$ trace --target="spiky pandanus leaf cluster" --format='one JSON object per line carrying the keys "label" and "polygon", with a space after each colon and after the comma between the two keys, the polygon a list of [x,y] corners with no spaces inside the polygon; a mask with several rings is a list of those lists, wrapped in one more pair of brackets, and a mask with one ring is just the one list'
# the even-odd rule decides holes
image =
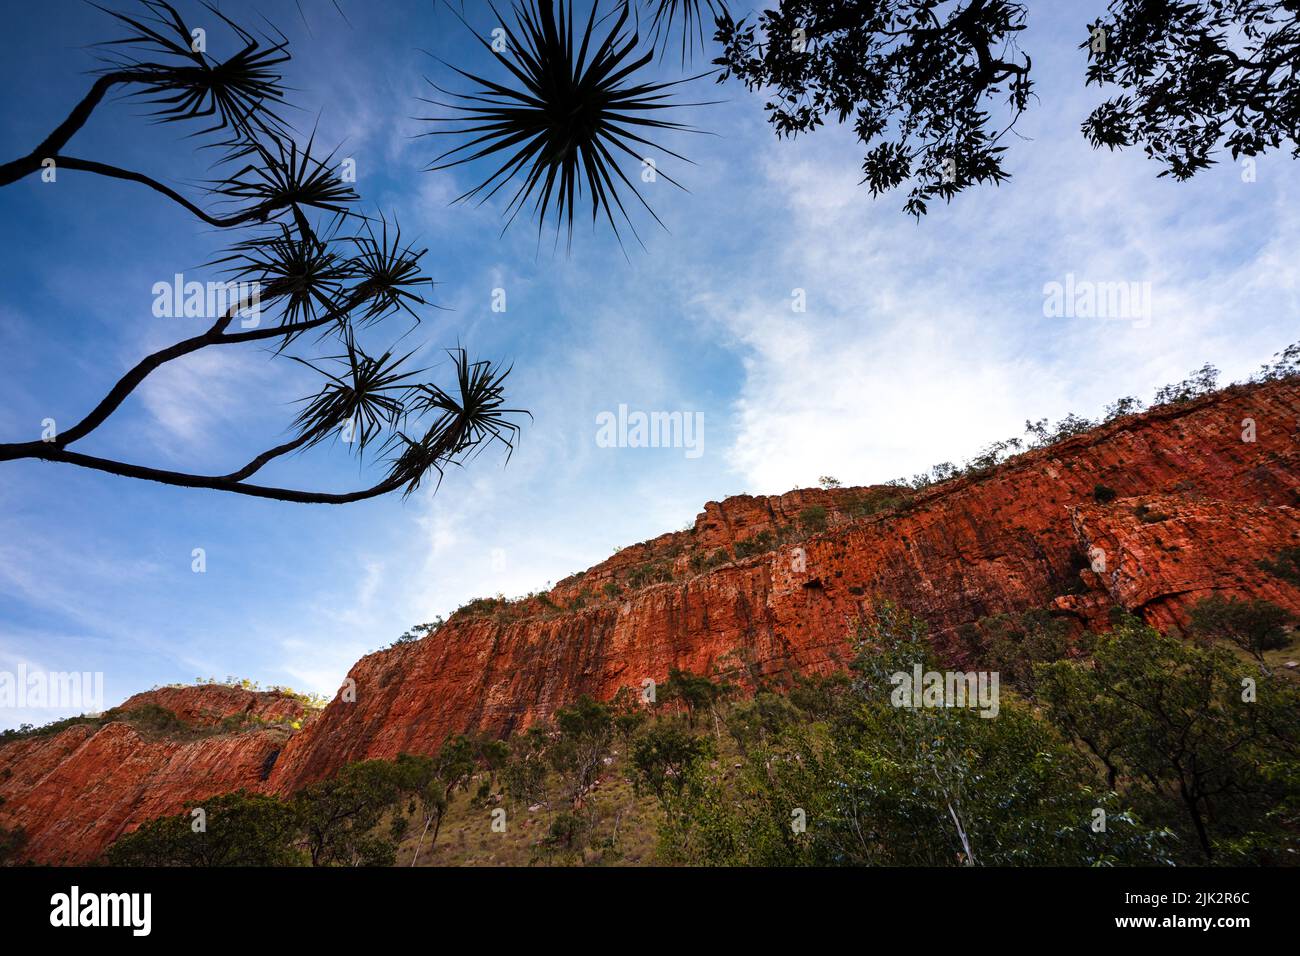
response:
{"label": "spiky pandanus leaf cluster", "polygon": [[705,49],[706,35],[711,33],[717,16],[728,14],[724,0],[652,0],[645,0],[651,15],[651,35],[655,45],[666,51],[674,34],[679,36],[683,64],[693,56],[697,49],[701,52]]}
{"label": "spiky pandanus leaf cluster", "polygon": [[198,132],[236,131],[281,131],[286,128],[277,110],[286,104],[280,67],[290,60],[287,37],[282,36],[257,38],[205,1],[203,7],[233,31],[243,46],[225,60],[217,60],[206,53],[206,32],[197,35],[171,5],[161,0],[140,0],[141,13],[134,15],[98,7],[130,28],[125,36],[101,44],[107,63],[100,75],[119,75],[132,86],[131,95],[143,98],[161,123],[209,118],[215,125]]}
{"label": "spiky pandanus leaf cluster", "polygon": [[[552,0],[523,0],[514,6],[515,24],[504,25],[505,49],[498,58],[512,78],[501,83],[449,65],[456,74],[474,84],[470,92],[454,92],[430,81],[430,85],[453,102],[425,99],[453,115],[425,117],[426,122],[449,125],[429,131],[426,135],[458,137],[464,141],[436,156],[427,169],[440,171],[491,157],[499,164],[493,173],[454,200],[486,202],[509,184],[514,187],[505,208],[506,228],[527,206],[538,223],[539,236],[548,217],[553,217],[558,237],[562,224],[571,242],[576,209],[589,204],[593,223],[603,217],[618,238],[621,221],[641,241],[624,202],[624,192],[634,197],[655,220],[663,224],[619,163],[632,163],[638,171],[659,153],[689,163],[684,156],[641,135],[657,131],[693,131],[692,127],[661,117],[662,111],[689,104],[672,102],[671,89],[698,76],[661,83],[636,77],[654,58],[653,46],[643,48],[626,3],[618,4],[609,30],[599,31],[595,2],[582,29],[575,29],[573,4]],[[674,178],[656,168],[656,176],[684,189]],[[495,54],[488,42],[475,34],[480,44]]]}
{"label": "spiky pandanus leaf cluster", "polygon": [[523,409],[506,408],[504,381],[511,370],[483,360],[471,362],[463,348],[449,350],[455,369],[455,391],[447,391],[434,384],[418,385],[409,396],[406,412],[418,417],[430,419],[421,438],[414,440],[398,429],[390,441],[390,446],[403,450],[392,459],[390,479],[403,482],[407,494],[417,489],[431,470],[441,474],[447,464],[459,464],[479,454],[491,444],[500,444],[505,448],[508,461],[520,429],[512,417],[530,414]]}
{"label": "spiky pandanus leaf cluster", "polygon": [[[214,209],[205,209],[144,173],[58,154],[57,166],[140,183],[184,206],[209,225],[240,229],[242,235],[208,265],[220,268],[240,297],[205,332],[148,356],[122,377],[95,409],[53,440],[0,444],[0,460],[30,458],[64,462],[127,476],[294,501],[337,503],[419,488],[426,474],[460,463],[495,442],[511,450],[519,429],[511,417],[527,413],[505,407],[503,383],[510,369],[470,360],[462,348],[450,352],[456,383],[448,390],[423,377],[427,369],[406,367],[415,352],[400,354],[392,346],[372,355],[360,340],[393,320],[416,324],[432,303],[433,280],[423,272],[424,250],[405,240],[395,221],[357,213],[358,193],[344,181],[333,153],[319,154],[313,133],[302,143],[277,112],[286,102],[278,66],[290,59],[285,39],[259,40],[208,4],[204,9],[232,30],[241,48],[223,61],[192,45],[188,22],[165,0],[140,0],[141,13],[109,12],[129,33],[105,45],[115,51],[91,93],[33,155],[53,144],[60,151],[112,86],[120,84],[147,101],[158,120],[207,122],[193,135],[212,138],[220,177],[208,184]],[[303,399],[290,438],[227,475],[204,476],[105,459],[77,452],[70,447],[107,420],[146,377],[161,365],[203,348],[254,342],[269,346],[273,356],[286,356],[324,377],[318,392]],[[383,478],[367,489],[337,494],[255,485],[246,480],[271,461],[337,438],[360,458],[376,446],[388,458]],[[0,166],[0,186],[35,170],[31,156]],[[310,355],[291,354],[308,346]]]}

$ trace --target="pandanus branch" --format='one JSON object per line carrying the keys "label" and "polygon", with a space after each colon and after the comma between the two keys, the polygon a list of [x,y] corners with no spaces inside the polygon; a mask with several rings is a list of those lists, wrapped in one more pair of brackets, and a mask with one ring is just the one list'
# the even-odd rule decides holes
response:
{"label": "pandanus branch", "polygon": [[[72,113],[28,156],[0,165],[0,186],[16,181],[52,157],[57,167],[138,183],[177,203],[207,224],[221,228],[258,227],[258,233],[239,241],[210,265],[225,266],[237,299],[205,331],[147,355],[121,376],[100,402],[72,427],[39,440],[0,444],[0,461],[30,459],[69,464],[120,476],[294,502],[345,503],[418,488],[427,474],[472,458],[487,445],[500,442],[510,454],[519,430],[510,417],[528,413],[505,408],[503,383],[510,369],[470,360],[462,348],[451,351],[457,383],[450,391],[419,379],[423,371],[403,368],[412,353],[369,355],[358,342],[356,330],[402,315],[418,323],[434,282],[420,268],[426,252],[404,241],[397,225],[356,216],[349,206],[359,197],[332,169],[332,158],[313,155],[314,135],[300,148],[273,110],[284,102],[276,67],[290,58],[283,37],[265,45],[209,5],[204,6],[235,32],[243,46],[234,56],[219,62],[190,47],[190,30],[174,9],[162,0],[141,0],[142,17],[107,11],[131,29],[126,37],[106,45],[162,57],[159,61],[120,51]],[[341,342],[342,353],[315,360],[288,355],[326,379],[292,424],[295,434],[225,475],[203,475],[104,458],[70,448],[108,421],[153,371],[204,348],[264,341],[278,357],[307,334]],[[227,215],[213,215],[153,177],[98,161],[66,156],[62,151],[114,85],[134,85],[153,107],[157,121],[212,120],[200,134],[228,131],[223,164],[248,159],[240,169],[211,185],[211,193],[242,208]],[[372,486],[351,492],[319,492],[251,483],[247,480],[273,461],[341,436],[360,457],[374,443],[390,455],[386,474]],[[317,232],[306,215],[309,210],[332,217],[326,232]],[[360,220],[360,230],[340,236],[341,223]],[[257,320],[233,329],[234,319],[252,311]]]}

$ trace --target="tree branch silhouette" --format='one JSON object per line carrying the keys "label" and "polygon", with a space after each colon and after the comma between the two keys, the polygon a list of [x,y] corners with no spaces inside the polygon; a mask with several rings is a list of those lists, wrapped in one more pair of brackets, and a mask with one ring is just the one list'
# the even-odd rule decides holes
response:
{"label": "tree branch silhouette", "polygon": [[[511,369],[470,359],[463,348],[449,350],[456,384],[448,391],[404,365],[413,353],[369,355],[358,340],[358,331],[400,318],[417,324],[434,282],[421,271],[425,251],[403,241],[400,229],[384,217],[366,218],[351,208],[359,197],[334,166],[332,154],[321,159],[314,152],[314,134],[301,146],[275,111],[285,104],[279,66],[289,60],[287,39],[255,37],[205,2],[207,13],[227,25],[242,46],[231,56],[219,61],[191,45],[191,30],[175,8],[162,0],[141,0],[139,15],[105,11],[128,28],[124,36],[108,42],[110,64],[64,121],[30,154],[0,165],[0,187],[54,164],[54,170],[70,170],[143,185],[216,229],[253,229],[211,264],[221,268],[223,291],[234,292],[208,329],[145,356],[120,377],[99,403],[73,426],[35,440],[0,443],[0,461],[28,459],[67,464],[124,477],[293,502],[345,503],[418,488],[429,474],[467,461],[497,442],[511,455],[524,411],[505,407],[504,383]],[[106,458],[70,448],[108,421],[147,378],[164,365],[205,349],[252,342],[268,342],[273,358],[292,358],[324,379],[291,426],[296,433],[226,475],[203,475]],[[117,84],[144,98],[161,122],[198,121],[212,124],[193,135],[219,135],[221,176],[208,191],[235,210],[212,213],[150,175],[100,161],[64,155],[64,149]],[[274,460],[339,439],[360,459],[374,446],[386,457],[386,472],[371,486],[348,492],[314,491],[248,483],[248,479]],[[342,349],[338,354],[309,358],[291,353],[307,332]],[[312,224],[309,211],[329,218],[323,232]]]}

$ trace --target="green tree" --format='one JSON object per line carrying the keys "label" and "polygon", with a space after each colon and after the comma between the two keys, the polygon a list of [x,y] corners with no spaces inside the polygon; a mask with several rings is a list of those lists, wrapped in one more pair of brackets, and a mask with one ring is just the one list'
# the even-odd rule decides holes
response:
{"label": "green tree", "polygon": [[1119,787],[1146,818],[1179,832],[1187,861],[1265,862],[1283,859],[1297,850],[1295,831],[1286,829],[1286,808],[1296,805],[1297,761],[1300,756],[1300,694],[1284,682],[1253,674],[1228,651],[1169,638],[1137,619],[1125,615],[1111,633],[1099,637],[1092,662],[1064,661],[1040,666],[1039,684],[1049,719],[1097,755]]}
{"label": "green tree", "polygon": [[698,763],[713,755],[713,743],[707,738],[694,735],[682,723],[679,718],[661,718],[643,730],[634,742],[630,756],[630,776],[638,793],[651,793],[658,799],[665,810],[669,810],[675,799],[679,799]]}
{"label": "green tree", "polygon": [[657,694],[656,702],[660,704],[679,704],[685,711],[688,724],[693,727],[697,717],[705,713],[714,715],[716,725],[718,704],[734,692],[734,688],[727,684],[716,681],[705,675],[697,675],[689,671],[673,667]]}
{"label": "green tree", "polygon": [[787,696],[769,691],[759,691],[751,699],[734,704],[727,712],[725,723],[728,730],[743,755],[756,748],[763,748],[803,716]]}
{"label": "green tree", "polygon": [[435,846],[441,827],[455,791],[466,787],[478,766],[478,748],[474,740],[463,734],[444,742],[435,756],[398,755],[397,768],[402,779],[400,786],[404,792],[412,794],[418,806],[419,818],[422,828],[410,866],[416,866],[426,835],[431,848]]}
{"label": "green tree", "polygon": [[848,692],[850,684],[848,674],[841,672],[836,672],[828,675],[794,675],[788,693],[788,700],[808,719],[814,721],[826,720],[839,710],[843,696]]}
{"label": "green tree", "polygon": [[625,751],[629,749],[637,733],[645,724],[649,718],[649,711],[641,702],[636,691],[629,687],[621,687],[611,701],[610,705],[615,732]]}
{"label": "green tree", "polygon": [[305,860],[297,846],[298,828],[294,808],[274,797],[241,790],[188,804],[180,814],[147,821],[134,831],[119,838],[107,851],[108,862],[115,866],[178,866],[191,867],[284,866],[301,865]]}
{"label": "green tree", "polygon": [[[852,688],[831,698],[836,704],[825,720],[795,722],[749,747],[738,776],[698,774],[683,787],[679,813],[668,818],[665,837],[671,853],[686,862],[736,865],[1024,865],[1162,861],[1163,836],[1147,827],[1114,794],[1101,788],[1091,764],[1020,700],[1003,693],[996,717],[987,718],[971,707],[896,707],[895,674],[937,669],[924,624],[904,612],[884,604],[874,621],[859,628]],[[1106,830],[1093,829],[1099,809],[1106,814]]]}
{"label": "green tree", "polygon": [[594,782],[613,741],[614,723],[611,707],[584,694],[573,705],[556,711],[555,722],[558,732],[548,750],[548,760],[560,777],[567,802],[574,810],[581,805],[584,797]]}
{"label": "green tree", "polygon": [[446,621],[439,615],[434,621],[415,625],[410,628],[396,639],[391,646],[415,643],[436,632]]}
{"label": "green tree", "polygon": [[[1001,681],[1011,683],[1032,697],[1036,691],[1035,668],[1037,664],[1059,660],[1070,655],[1076,646],[1070,623],[1040,608],[1019,614],[1002,614],[983,619],[980,623],[981,662],[999,672]],[[1082,643],[1085,648],[1087,643],[1085,638]]]}
{"label": "green tree", "polygon": [[657,718],[643,729],[634,742],[626,772],[638,795],[650,794],[654,796],[663,815],[659,827],[659,856],[666,863],[698,863],[705,859],[730,863],[732,834],[737,825],[732,808],[724,796],[711,787],[704,772],[705,764],[715,753],[714,739],[693,733],[681,715],[665,715]]}
{"label": "green tree", "polygon": [[1291,642],[1286,626],[1292,621],[1292,615],[1283,608],[1267,600],[1228,598],[1216,594],[1197,603],[1191,610],[1191,627],[1194,634],[1205,639],[1228,641],[1248,652],[1263,666],[1265,651],[1282,648]]}
{"label": "green tree", "polygon": [[509,742],[509,755],[502,768],[502,779],[507,794],[525,805],[544,804],[549,802],[548,778],[549,774],[548,751],[550,744],[550,729],[543,725],[535,725],[526,731],[511,738]]}
{"label": "green tree", "polygon": [[[395,861],[397,843],[406,819],[401,813],[403,799],[410,794],[411,781],[406,768],[389,761],[372,760],[346,765],[335,777],[309,785],[295,795],[293,802],[312,866],[391,866]],[[382,821],[392,813],[388,834],[381,832]]]}

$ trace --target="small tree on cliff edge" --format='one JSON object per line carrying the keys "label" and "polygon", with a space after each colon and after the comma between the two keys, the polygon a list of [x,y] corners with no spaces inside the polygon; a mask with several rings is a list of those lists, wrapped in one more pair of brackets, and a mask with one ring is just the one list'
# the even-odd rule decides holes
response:
{"label": "small tree on cliff edge", "polygon": [[[220,295],[189,296],[189,288],[163,295],[213,323],[206,330],[146,356],[122,376],[95,407],[67,429],[47,417],[40,438],[0,444],[0,460],[37,459],[174,485],[300,502],[344,503],[417,488],[429,474],[462,462],[495,441],[511,451],[518,429],[505,405],[503,384],[510,371],[451,349],[454,384],[446,389],[428,380],[393,346],[367,350],[360,342],[363,331],[398,322],[418,323],[434,282],[421,271],[425,252],[404,241],[397,224],[356,213],[352,178],[331,153],[323,155],[312,138],[298,139],[280,114],[287,106],[281,68],[291,58],[284,35],[254,35],[209,5],[204,27],[225,27],[233,53],[221,60],[207,52],[207,30],[193,28],[164,0],[141,0],[137,15],[111,12],[125,34],[104,44],[104,65],[83,100],[28,154],[0,164],[0,188],[37,174],[48,184],[71,173],[136,184],[183,208],[203,223],[237,236],[211,266],[221,270]],[[223,349],[249,343],[268,345],[274,358],[290,358],[320,375],[321,383],[291,424],[292,436],[226,474],[199,474],[100,457],[73,449],[108,420],[147,377],[164,365],[205,349]],[[192,135],[214,149],[220,176],[208,190],[218,208],[205,209],[148,174],[68,153],[69,144],[111,91],[141,98],[159,122],[195,125]],[[250,483],[252,476],[275,459],[339,439],[360,459],[371,449],[386,457],[385,470],[374,484],[352,492],[332,493]],[[169,277],[179,271],[168,264],[158,270]],[[317,347],[296,355],[309,338]]]}

